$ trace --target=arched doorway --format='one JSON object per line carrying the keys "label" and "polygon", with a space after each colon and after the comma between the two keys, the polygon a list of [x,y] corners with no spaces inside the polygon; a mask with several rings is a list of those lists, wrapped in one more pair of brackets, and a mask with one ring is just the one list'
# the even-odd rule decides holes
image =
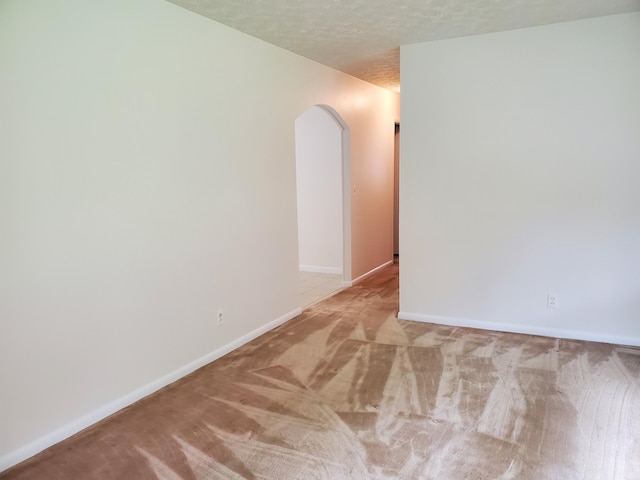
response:
{"label": "arched doorway", "polygon": [[[351,225],[349,183],[349,128],[340,115],[331,106],[317,105],[309,108],[296,119],[295,126],[299,269],[301,273],[301,304],[307,305],[318,299],[323,298],[351,280]],[[303,294],[303,290],[314,290],[316,295]],[[312,285],[302,285],[306,282]]]}

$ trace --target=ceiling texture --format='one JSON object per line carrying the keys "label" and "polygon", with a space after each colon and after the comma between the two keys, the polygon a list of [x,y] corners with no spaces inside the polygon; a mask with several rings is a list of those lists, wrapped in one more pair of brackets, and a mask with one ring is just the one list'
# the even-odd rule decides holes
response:
{"label": "ceiling texture", "polygon": [[367,0],[168,0],[173,3],[255,37],[384,88],[399,91],[400,79],[400,45],[508,30],[636,11],[640,11],[640,0]]}

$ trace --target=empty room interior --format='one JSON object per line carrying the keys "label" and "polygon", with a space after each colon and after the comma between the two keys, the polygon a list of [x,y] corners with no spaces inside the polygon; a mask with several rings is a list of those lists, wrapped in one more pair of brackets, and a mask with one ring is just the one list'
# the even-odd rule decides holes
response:
{"label": "empty room interior", "polygon": [[0,479],[483,479],[640,479],[640,0],[431,0],[350,2],[227,0],[1,0],[0,5]]}

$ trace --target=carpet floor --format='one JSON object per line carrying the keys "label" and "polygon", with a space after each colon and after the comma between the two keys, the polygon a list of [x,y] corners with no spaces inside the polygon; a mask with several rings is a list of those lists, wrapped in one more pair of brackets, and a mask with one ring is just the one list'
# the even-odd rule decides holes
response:
{"label": "carpet floor", "polygon": [[457,328],[397,320],[398,266],[394,265],[308,309],[302,315],[160,391],[0,475],[0,479],[151,479],[174,480],[219,479],[440,479],[444,480],[517,479],[640,479],[640,348]]}

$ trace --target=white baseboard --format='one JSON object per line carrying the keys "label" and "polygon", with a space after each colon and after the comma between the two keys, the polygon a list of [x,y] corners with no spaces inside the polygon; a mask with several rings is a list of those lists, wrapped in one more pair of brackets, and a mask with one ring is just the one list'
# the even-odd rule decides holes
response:
{"label": "white baseboard", "polygon": [[421,314],[399,311],[398,319],[458,327],[465,327],[504,332],[536,335],[548,337],[588,341],[631,346],[640,346],[640,338],[574,330],[558,329],[526,325],[498,323],[462,318]]}
{"label": "white baseboard", "polygon": [[342,268],[336,267],[310,266],[312,265],[299,265],[299,271],[303,272],[318,273],[343,274]]}
{"label": "white baseboard", "polygon": [[75,420],[0,458],[0,473],[17,464],[64,440],[126,407],[187,375],[221,357],[259,336],[297,316],[303,312],[299,307],[290,312],[266,324],[190,363],[103,406]]}
{"label": "white baseboard", "polygon": [[392,259],[374,268],[366,273],[351,281],[351,285],[348,286],[352,286],[356,285],[379,270],[389,265],[393,264],[393,259]]}

